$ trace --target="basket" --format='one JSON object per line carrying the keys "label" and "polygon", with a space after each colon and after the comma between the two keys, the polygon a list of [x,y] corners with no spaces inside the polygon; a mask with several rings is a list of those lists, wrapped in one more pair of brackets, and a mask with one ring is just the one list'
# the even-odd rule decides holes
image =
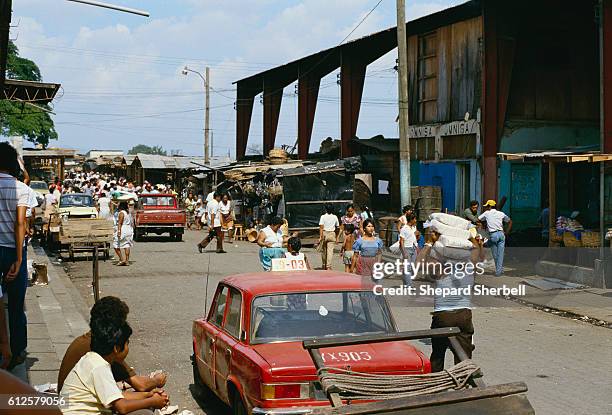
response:
{"label": "basket", "polygon": [[247,238],[249,242],[253,243],[257,241],[258,237],[258,232],[256,229],[252,228],[246,231]]}
{"label": "basket", "polygon": [[583,231],[582,234],[581,238],[582,246],[585,247],[596,248],[600,247],[600,232],[592,231]]}
{"label": "basket", "polygon": [[280,149],[276,148],[269,151],[269,160],[271,164],[276,165],[282,164],[286,163],[288,159],[288,155],[286,151],[283,149]]}
{"label": "basket", "polygon": [[559,234],[558,235],[557,230],[555,227],[551,227],[549,233],[550,231],[550,238],[551,242],[556,242],[558,243],[563,242],[563,234]]}
{"label": "basket", "polygon": [[576,238],[572,232],[567,232],[567,231],[563,233],[563,243],[565,247],[580,247],[582,246],[582,242]]}

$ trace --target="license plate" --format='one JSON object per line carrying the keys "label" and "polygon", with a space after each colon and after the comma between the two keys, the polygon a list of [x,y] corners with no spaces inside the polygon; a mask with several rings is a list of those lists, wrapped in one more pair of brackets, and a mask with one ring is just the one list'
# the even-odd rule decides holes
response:
{"label": "license plate", "polygon": [[354,362],[365,361],[369,361],[373,359],[369,352],[365,351],[352,351],[350,352],[322,352],[321,354],[323,362],[328,363]]}

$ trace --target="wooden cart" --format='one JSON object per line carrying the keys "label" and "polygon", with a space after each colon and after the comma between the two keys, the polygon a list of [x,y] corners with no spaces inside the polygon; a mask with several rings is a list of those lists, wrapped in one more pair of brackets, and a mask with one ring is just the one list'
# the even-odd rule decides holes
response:
{"label": "wooden cart", "polygon": [[[469,377],[467,387],[455,390],[405,397],[390,397],[367,403],[353,403],[344,394],[343,388],[339,385],[332,385],[324,391],[332,407],[317,407],[310,411],[310,415],[368,415],[384,413],[390,415],[453,415],[476,414],[517,415],[531,415],[535,412],[526,396],[527,386],[522,382],[517,382],[491,386],[487,386],[482,378],[482,372],[479,370]],[[401,341],[437,338],[447,338],[453,353],[462,362],[469,359],[455,337],[461,332],[458,327],[402,332],[388,334],[373,334],[357,336],[340,336],[303,341],[303,346],[309,353],[320,376],[326,365],[318,349],[325,348],[366,344],[391,341]]]}
{"label": "wooden cart", "polygon": [[110,257],[110,246],[113,235],[113,223],[107,219],[88,218],[86,219],[64,219],[60,220],[59,229],[57,233],[57,240],[60,254],[67,251],[71,260],[74,261],[75,253],[86,252],[91,252],[92,256],[96,252],[102,252],[105,260]]}

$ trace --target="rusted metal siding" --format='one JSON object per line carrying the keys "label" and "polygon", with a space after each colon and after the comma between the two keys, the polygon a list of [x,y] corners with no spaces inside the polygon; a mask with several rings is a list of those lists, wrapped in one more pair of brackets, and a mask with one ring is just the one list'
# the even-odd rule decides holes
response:
{"label": "rusted metal siding", "polygon": [[[410,112],[411,124],[422,124],[428,122],[444,123],[464,118],[466,112],[475,115],[480,105],[480,99],[482,64],[481,48],[482,28],[482,20],[479,16],[438,28],[432,32],[410,36],[408,40],[409,91],[411,107]],[[430,82],[419,82],[419,74],[430,72],[429,63],[431,59],[424,62],[422,55],[424,50],[428,57],[435,53],[436,64],[435,85]],[[425,97],[430,98],[434,92],[436,97],[435,110],[424,104],[425,109],[419,107],[419,98]],[[424,38],[432,36],[435,32],[436,45],[435,52],[423,47]],[[431,116],[434,111],[435,116]]]}

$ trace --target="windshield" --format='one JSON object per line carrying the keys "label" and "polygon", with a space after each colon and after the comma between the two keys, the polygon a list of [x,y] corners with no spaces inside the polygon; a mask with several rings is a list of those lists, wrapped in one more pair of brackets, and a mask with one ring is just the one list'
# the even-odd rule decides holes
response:
{"label": "windshield", "polygon": [[30,183],[30,187],[33,189],[38,190],[48,190],[48,187],[46,183],[44,182],[39,182],[33,181]]}
{"label": "windshield", "polygon": [[358,292],[343,292],[284,294],[258,297],[254,299],[252,307],[251,336],[251,343],[265,343],[286,340],[301,340],[320,337],[344,335],[357,335],[369,333],[390,333],[395,332],[388,307],[382,296],[377,296],[371,291],[360,291]]}
{"label": "windshield", "polygon": [[174,199],[172,196],[154,197],[150,197],[149,196],[141,198],[141,202],[142,206],[174,206]]}
{"label": "windshield", "polygon": [[71,194],[69,195],[65,195],[61,196],[60,203],[60,207],[93,207],[93,200],[91,196],[85,195]]}

